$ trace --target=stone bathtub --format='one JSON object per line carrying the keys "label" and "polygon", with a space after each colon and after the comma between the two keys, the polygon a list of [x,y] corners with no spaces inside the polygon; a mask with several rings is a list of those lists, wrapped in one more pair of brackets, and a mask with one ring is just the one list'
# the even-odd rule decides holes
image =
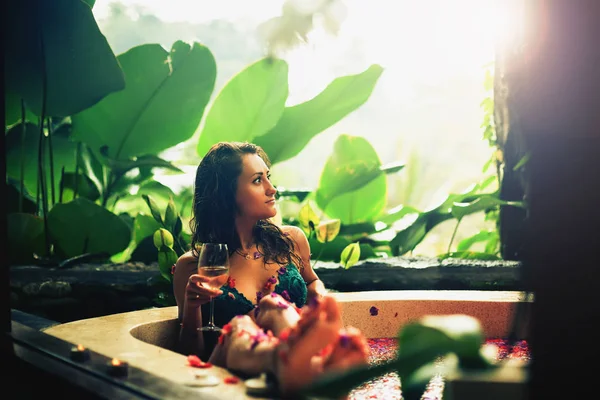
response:
{"label": "stone bathtub", "polygon": [[[526,301],[524,293],[516,291],[407,291],[344,292],[333,293],[341,305],[344,324],[357,327],[369,338],[394,338],[403,325],[427,314],[467,314],[479,319],[486,337],[498,338],[506,336],[510,329],[516,304]],[[174,385],[188,385],[194,381],[194,375],[204,370],[189,366],[185,355],[174,351],[178,330],[177,307],[164,307],[123,313],[60,324],[44,329],[44,333],[74,344],[80,344],[97,353],[127,362],[131,366],[162,378]],[[241,379],[238,383],[222,383],[216,386],[195,388],[201,398],[203,393],[212,398],[243,399],[261,399],[247,394]],[[210,372],[216,373],[222,382],[233,374],[221,368],[213,367]]]}

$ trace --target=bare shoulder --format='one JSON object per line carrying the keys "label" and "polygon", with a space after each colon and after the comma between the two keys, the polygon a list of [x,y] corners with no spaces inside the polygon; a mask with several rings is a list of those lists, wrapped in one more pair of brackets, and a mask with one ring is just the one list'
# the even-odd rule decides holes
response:
{"label": "bare shoulder", "polygon": [[288,234],[294,241],[299,242],[305,241],[307,240],[306,236],[304,232],[300,227],[291,225],[285,225],[280,227],[283,233]]}
{"label": "bare shoulder", "polygon": [[191,271],[195,270],[197,263],[197,258],[193,255],[192,251],[188,251],[180,256],[177,261],[175,265],[175,274],[183,272],[189,275]]}
{"label": "bare shoulder", "polygon": [[195,263],[197,262],[197,258],[193,255],[192,251],[188,251],[180,256],[177,261],[177,265],[182,265],[191,263]]}

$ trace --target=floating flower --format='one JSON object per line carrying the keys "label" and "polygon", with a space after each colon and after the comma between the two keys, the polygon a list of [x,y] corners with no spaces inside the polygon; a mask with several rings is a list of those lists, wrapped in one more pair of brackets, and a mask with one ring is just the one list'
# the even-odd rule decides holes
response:
{"label": "floating flower", "polygon": [[372,306],[369,310],[371,316],[377,316],[379,311],[378,307]]}

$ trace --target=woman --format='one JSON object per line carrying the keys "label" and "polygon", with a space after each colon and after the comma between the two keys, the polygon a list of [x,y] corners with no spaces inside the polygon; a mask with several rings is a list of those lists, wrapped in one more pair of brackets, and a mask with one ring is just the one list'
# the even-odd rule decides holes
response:
{"label": "woman", "polygon": [[[212,363],[248,372],[275,370],[278,363],[272,356],[267,364],[243,353],[249,342],[255,355],[256,337],[261,332],[271,332],[273,339],[257,347],[275,355],[283,344],[279,337],[282,331],[296,330],[297,338],[292,346],[311,359],[313,344],[302,345],[306,331],[301,327],[318,326],[322,319],[336,320],[328,328],[335,328],[335,339],[324,334],[316,347],[333,349],[336,345],[341,327],[337,306],[310,264],[310,247],[304,232],[295,226],[277,226],[268,220],[277,215],[275,196],[277,192],[270,179],[270,161],[261,147],[249,143],[221,142],[212,146],[197,168],[194,191],[191,250],[179,258],[175,266],[173,283],[180,324],[180,351],[185,354],[204,355],[204,337],[196,330],[208,321],[208,302],[214,297],[215,325],[228,327],[210,357]],[[227,243],[230,253],[230,267],[228,283],[219,289],[213,290],[201,284],[207,279],[197,274],[198,248],[205,242]],[[245,332],[253,332],[254,340],[238,335],[230,341],[228,334],[241,323]],[[362,336],[355,333],[359,359],[366,360],[366,351],[361,344]],[[303,317],[300,311],[308,301],[313,307],[305,307],[307,315]],[[241,367],[234,360],[246,360],[248,364]],[[328,362],[323,358],[320,369]],[[285,368],[287,374],[296,369]],[[324,312],[320,307],[322,303],[326,304]],[[289,310],[281,313],[285,305]],[[301,368],[312,368],[307,364]]]}

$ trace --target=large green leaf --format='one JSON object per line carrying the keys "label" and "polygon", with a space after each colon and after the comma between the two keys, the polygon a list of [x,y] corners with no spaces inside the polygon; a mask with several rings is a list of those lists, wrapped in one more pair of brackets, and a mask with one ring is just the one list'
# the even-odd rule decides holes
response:
{"label": "large green leaf", "polygon": [[394,238],[389,243],[391,249],[394,256],[402,255],[414,249],[424,238],[429,231],[431,225],[428,221],[432,214],[430,213],[421,213],[418,217],[412,224],[398,232]]}
{"label": "large green leaf", "polygon": [[6,209],[6,213],[19,212],[34,214],[37,212],[37,206],[34,198],[25,190],[21,196],[20,184],[13,179],[8,178],[6,184],[6,190],[4,193],[4,197]]}
{"label": "large green leaf", "polygon": [[281,117],[288,94],[288,66],[285,60],[265,58],[250,65],[236,75],[225,85],[216,98],[207,115],[197,146],[197,151],[200,156],[204,155],[212,145],[220,141],[252,141],[257,136],[262,135],[274,126]]}
{"label": "large green leaf", "polygon": [[74,199],[76,197],[84,197],[94,202],[100,198],[100,193],[92,180],[87,176],[81,173],[77,174],[66,172],[62,177],[61,188],[62,192],[60,200],[62,202],[67,202]]}
{"label": "large green leaf", "polygon": [[178,40],[168,52],[158,44],[146,44],[135,47],[117,57],[126,77],[126,88],[107,97],[93,107],[73,116],[73,135],[97,151],[103,149],[108,158],[122,160],[148,154],[156,154],[190,138],[197,129],[214,87],[216,68],[214,57],[208,48],[198,43],[188,44]]}
{"label": "large green leaf", "polygon": [[329,217],[342,220],[342,224],[350,224],[368,221],[379,215],[385,208],[387,201],[387,181],[385,176],[380,170],[381,163],[377,154],[371,145],[365,138],[347,135],[340,135],[334,145],[334,151],[327,161],[321,176],[316,195],[317,204]]}
{"label": "large green leaf", "polygon": [[119,200],[113,211],[118,214],[121,213],[129,213],[130,215],[134,215],[140,210],[149,211],[148,205],[142,196],[146,195],[150,195],[160,211],[165,210],[169,202],[170,198],[174,198],[176,197],[173,191],[168,187],[157,181],[148,181],[140,185],[136,194],[134,195],[129,195]]}
{"label": "large green leaf", "polygon": [[82,1],[64,0],[42,1],[30,0],[8,1],[6,12],[7,32],[10,32],[10,40],[5,40],[5,79],[6,87],[25,99],[28,107],[37,115],[42,115],[44,77],[46,90],[46,116],[66,116],[74,114],[92,106],[109,94],[125,87],[124,77],[115,56],[106,39],[99,29],[90,6]]}
{"label": "large green leaf", "polygon": [[313,137],[333,125],[365,103],[371,95],[375,85],[383,70],[380,65],[372,65],[363,73],[336,78],[319,94],[309,101],[290,107],[286,107],[281,118],[275,127],[266,134],[257,138],[253,141],[262,147],[269,156],[273,164],[289,159],[297,155]]}
{"label": "large green leaf", "polygon": [[41,255],[45,252],[44,224],[42,218],[26,213],[8,213],[7,218],[8,243],[7,244],[9,264],[25,264],[34,262],[34,253]]}
{"label": "large green leaf", "polygon": [[[6,133],[6,160],[7,176],[17,181],[20,181],[21,173],[21,157],[24,157],[24,184],[26,189],[34,197],[36,197],[38,186],[38,169],[39,127],[29,123],[25,124],[25,137],[22,136],[22,124],[15,125]],[[64,167],[66,172],[74,172],[76,163],[76,152],[77,144],[71,141],[63,135],[52,135],[52,143],[54,170],[54,186],[57,201],[61,175],[61,168]],[[50,169],[46,163],[44,169],[48,177],[47,182],[49,188],[50,182]],[[50,158],[47,150],[45,158],[47,164]],[[24,139],[24,145],[21,144]]]}
{"label": "large green leaf", "polygon": [[131,239],[131,230],[123,219],[100,206],[84,198],[79,198],[68,203],[56,204],[47,215],[48,227],[59,254],[67,258],[87,253],[106,253],[113,255],[127,248]]}

